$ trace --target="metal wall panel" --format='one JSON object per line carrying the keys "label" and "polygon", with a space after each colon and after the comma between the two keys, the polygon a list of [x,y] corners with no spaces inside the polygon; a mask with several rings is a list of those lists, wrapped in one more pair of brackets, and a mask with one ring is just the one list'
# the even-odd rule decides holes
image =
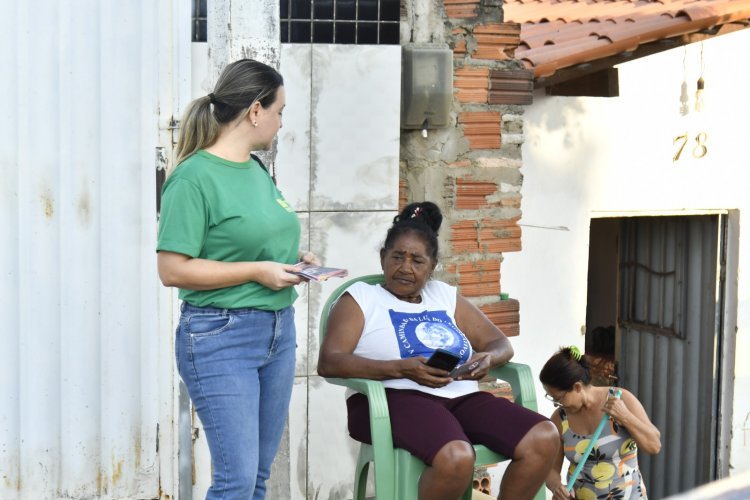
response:
{"label": "metal wall panel", "polygon": [[714,478],[716,422],[718,408],[717,315],[721,305],[717,303],[718,276],[719,215],[689,217],[650,217],[625,219],[622,224],[620,267],[620,303],[617,353],[621,385],[635,393],[662,434],[662,452],[654,457],[640,452],[639,459],[650,497],[655,499],[686,490]]}
{"label": "metal wall panel", "polygon": [[164,381],[162,364],[173,363],[158,332],[160,287],[157,280],[154,254],[156,225],[154,187],[154,153],[159,141],[159,72],[160,16],[170,9],[169,2],[28,1],[6,3],[0,25],[5,42],[0,44],[2,112],[0,140],[0,312],[5,319],[0,334],[0,499],[83,498],[156,498],[160,495],[157,425],[171,409],[170,380]]}

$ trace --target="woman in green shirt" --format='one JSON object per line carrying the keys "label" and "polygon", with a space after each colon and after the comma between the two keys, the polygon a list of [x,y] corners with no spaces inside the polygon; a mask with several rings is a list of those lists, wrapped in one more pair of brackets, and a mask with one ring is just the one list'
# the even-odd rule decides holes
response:
{"label": "woman in green shirt", "polygon": [[281,125],[285,96],[282,77],[275,69],[254,60],[245,59],[229,64],[221,74],[213,92],[192,102],[185,113],[177,146],[177,166],[163,187],[157,249],[159,275],[164,285],[178,287],[182,306],[175,346],[178,369],[203,424],[211,454],[213,477],[206,499],[264,498],[267,481],[287,415],[295,367],[294,288],[302,279],[290,272],[297,261],[319,263],[313,254],[299,252],[300,226],[296,213],[285,200],[265,168],[250,152],[269,148]]}

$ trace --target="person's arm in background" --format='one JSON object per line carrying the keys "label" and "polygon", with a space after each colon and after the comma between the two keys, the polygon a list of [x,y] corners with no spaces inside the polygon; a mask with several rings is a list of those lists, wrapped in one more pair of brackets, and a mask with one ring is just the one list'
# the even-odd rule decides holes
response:
{"label": "person's arm in background", "polygon": [[615,420],[619,424],[625,427],[637,444],[639,449],[650,454],[658,454],[661,448],[660,432],[650,420],[645,410],[639,400],[629,391],[621,388],[622,392],[620,399],[610,395],[605,403],[603,410]]}
{"label": "person's arm in background", "polygon": [[421,356],[403,359],[385,360],[369,359],[353,354],[361,337],[365,322],[364,315],[359,305],[349,293],[344,293],[334,306],[329,315],[326,333],[320,351],[317,369],[319,375],[324,377],[363,378],[374,380],[381,380],[407,378],[427,387],[442,387],[453,381],[446,371],[425,365],[426,358]]}
{"label": "person's arm in background", "polygon": [[457,378],[462,379],[478,380],[486,376],[491,367],[503,365],[511,359],[514,353],[511,343],[502,331],[496,326],[473,304],[461,295],[457,294],[456,310],[455,317],[458,328],[464,333],[470,342],[476,354],[466,363],[480,362],[478,366],[470,372]]}
{"label": "person's arm in background", "polygon": [[546,487],[553,493],[553,500],[567,500],[574,497],[573,492],[567,492],[566,485],[562,483],[561,476],[561,470],[563,465],[564,457],[562,435],[562,424],[558,409],[557,409],[550,418],[557,428],[560,435],[560,444],[558,454],[545,482]]}

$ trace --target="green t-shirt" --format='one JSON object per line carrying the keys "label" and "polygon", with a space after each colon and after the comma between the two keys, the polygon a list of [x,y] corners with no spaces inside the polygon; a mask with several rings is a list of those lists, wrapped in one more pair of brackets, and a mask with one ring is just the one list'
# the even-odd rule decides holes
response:
{"label": "green t-shirt", "polygon": [[[163,187],[157,251],[168,251],[187,255],[191,257],[228,262],[251,261],[271,261],[292,264],[297,261],[300,236],[300,225],[297,215],[285,200],[266,171],[253,159],[240,163],[228,161],[201,150],[182,162],[169,177]],[[202,291],[180,289],[179,298],[193,305],[226,308],[253,308],[275,311],[291,305],[297,296],[294,286],[274,291],[256,282],[248,282],[243,284],[219,289]]]}

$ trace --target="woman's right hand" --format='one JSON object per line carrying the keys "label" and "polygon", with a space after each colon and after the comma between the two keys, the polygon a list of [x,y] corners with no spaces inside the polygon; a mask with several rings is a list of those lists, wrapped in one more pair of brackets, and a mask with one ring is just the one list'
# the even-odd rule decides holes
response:
{"label": "woman's right hand", "polygon": [[569,500],[575,498],[573,491],[568,492],[566,486],[560,483],[553,489],[551,490],[553,494],[552,500]]}
{"label": "woman's right hand", "polygon": [[160,251],[157,256],[157,261],[160,279],[165,286],[176,287],[191,290],[213,290],[240,285],[250,282],[256,282],[273,290],[278,290],[299,284],[302,280],[299,276],[290,273],[294,270],[294,265],[268,261],[257,261],[227,262],[191,257],[187,255],[166,251]]}
{"label": "woman's right hand", "polygon": [[403,378],[407,378],[427,387],[436,388],[443,387],[453,381],[449,372],[441,369],[426,365],[427,358],[422,356],[400,359],[401,367],[401,371]]}
{"label": "woman's right hand", "polygon": [[266,287],[276,291],[292,286],[296,285],[303,281],[302,278],[294,274],[290,274],[294,271],[294,265],[285,264],[269,261],[258,262],[260,266],[256,281]]}

